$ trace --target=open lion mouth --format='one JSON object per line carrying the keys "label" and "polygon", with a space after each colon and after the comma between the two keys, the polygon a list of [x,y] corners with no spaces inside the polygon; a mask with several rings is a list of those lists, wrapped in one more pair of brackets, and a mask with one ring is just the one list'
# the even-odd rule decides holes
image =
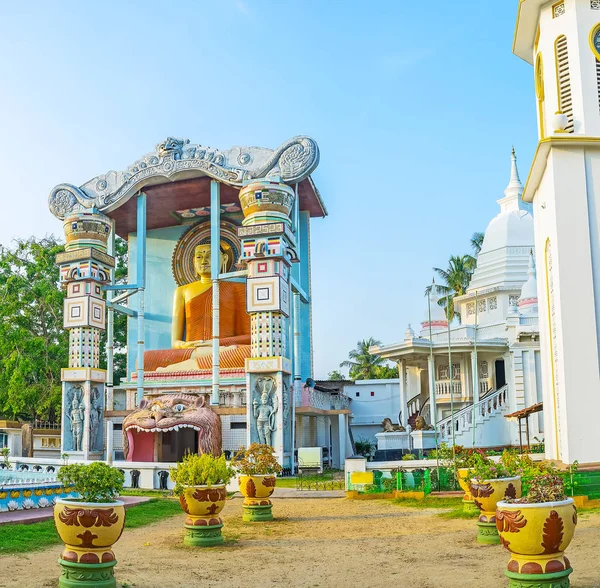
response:
{"label": "open lion mouth", "polygon": [[124,430],[128,431],[134,429],[140,432],[157,432],[178,431],[185,428],[190,428],[194,430],[199,432],[202,430],[201,428],[191,424],[180,424],[169,427],[155,427],[149,428],[141,427],[135,424],[131,424]]}

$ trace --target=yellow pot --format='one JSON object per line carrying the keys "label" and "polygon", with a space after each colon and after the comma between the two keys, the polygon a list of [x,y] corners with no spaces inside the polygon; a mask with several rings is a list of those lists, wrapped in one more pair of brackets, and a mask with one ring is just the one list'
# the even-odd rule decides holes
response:
{"label": "yellow pot", "polygon": [[243,503],[247,505],[259,506],[265,506],[271,504],[269,497],[273,494],[276,484],[276,477],[271,474],[266,475],[239,475],[239,485],[240,491],[244,497]]}
{"label": "yellow pot", "polygon": [[507,567],[508,572],[520,574],[546,574],[562,572],[570,569],[569,560],[564,556],[564,552],[572,540],[577,522],[577,512],[572,497],[563,501],[532,504],[518,504],[501,501],[497,503],[496,524],[501,542],[507,550],[511,552],[511,559]]}
{"label": "yellow pot", "polygon": [[457,480],[461,488],[465,494],[463,500],[472,502],[473,498],[470,491],[470,468],[457,468]]}
{"label": "yellow pot", "polygon": [[221,520],[218,516],[223,509],[227,499],[226,484],[209,486],[203,485],[185,488],[183,493],[179,497],[182,508],[187,515],[186,524],[194,525],[197,518],[215,519],[215,524],[220,524]]}
{"label": "yellow pot", "polygon": [[124,502],[116,501],[109,503],[94,503],[71,499],[57,498],[54,510],[54,520],[58,533],[66,546],[60,558],[68,562],[91,564],[112,562],[115,558],[111,546],[115,544],[122,534],[125,522],[125,513]]}
{"label": "yellow pot", "polygon": [[489,523],[495,522],[496,504],[505,498],[521,498],[521,478],[518,476],[514,477],[485,480],[471,480],[470,489],[475,504],[481,512],[479,519],[480,522]]}

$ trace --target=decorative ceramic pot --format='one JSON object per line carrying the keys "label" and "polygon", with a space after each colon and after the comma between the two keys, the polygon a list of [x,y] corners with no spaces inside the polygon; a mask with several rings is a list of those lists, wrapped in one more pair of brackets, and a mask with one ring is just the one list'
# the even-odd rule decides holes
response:
{"label": "decorative ceramic pot", "polygon": [[471,479],[470,490],[476,507],[481,511],[478,522],[478,542],[484,544],[500,544],[500,539],[496,527],[496,504],[504,498],[521,498],[521,477],[513,477],[484,480]]}
{"label": "decorative ceramic pot", "polygon": [[479,509],[475,506],[473,498],[470,491],[470,468],[458,468],[456,471],[457,480],[460,486],[464,493],[463,502],[463,510],[466,512],[475,512]]}
{"label": "decorative ceramic pot", "polygon": [[243,520],[247,522],[262,521],[273,520],[272,504],[269,498],[273,494],[276,484],[276,477],[270,473],[266,475],[240,475],[239,480],[239,485],[240,491],[244,497],[243,506]]}
{"label": "decorative ceramic pot", "polygon": [[186,487],[179,497],[180,503],[187,516],[185,522],[186,534],[184,538],[184,544],[195,546],[213,546],[223,542],[221,531],[223,524],[222,519],[218,516],[225,506],[227,495],[225,483],[211,486],[202,485],[193,487]]}
{"label": "decorative ceramic pot", "polygon": [[568,577],[572,570],[568,559],[564,556],[564,552],[572,540],[577,522],[577,511],[572,498],[568,498],[564,501],[529,504],[508,503],[504,501],[497,502],[496,524],[500,537],[500,541],[511,554],[506,573],[510,580],[510,586],[514,587],[533,584],[541,588],[568,587],[569,583]]}
{"label": "decorative ceramic pot", "polygon": [[58,587],[69,588],[95,586],[103,588],[115,587],[114,568],[116,561],[112,548],[122,534],[125,522],[125,510],[124,503],[120,501],[105,503],[84,502],[76,499],[55,498],[54,519],[57,531],[65,546],[59,560],[62,569]]}

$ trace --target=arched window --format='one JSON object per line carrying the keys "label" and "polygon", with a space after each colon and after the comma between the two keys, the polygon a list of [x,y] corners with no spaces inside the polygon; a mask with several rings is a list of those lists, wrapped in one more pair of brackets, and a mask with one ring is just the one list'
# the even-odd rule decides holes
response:
{"label": "arched window", "polygon": [[573,133],[573,112],[570,79],[569,62],[566,36],[562,35],[555,40],[555,50],[557,85],[559,110],[568,117],[568,123],[564,130],[569,133]]}
{"label": "arched window", "polygon": [[539,130],[541,140],[545,137],[544,114],[544,95],[543,62],[541,53],[537,54],[535,68],[535,87],[538,104]]}

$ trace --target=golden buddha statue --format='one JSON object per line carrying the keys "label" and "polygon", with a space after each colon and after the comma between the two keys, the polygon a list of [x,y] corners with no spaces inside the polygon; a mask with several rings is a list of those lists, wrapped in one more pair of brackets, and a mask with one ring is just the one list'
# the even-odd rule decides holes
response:
{"label": "golden buddha statue", "polygon": [[[207,370],[212,369],[212,292],[211,269],[211,244],[201,244],[196,247],[194,253],[194,269],[198,280],[181,286],[175,290],[173,306],[171,339],[172,349],[148,351],[144,353],[144,366],[146,371],[173,372]],[[250,317],[246,311],[246,283],[224,281],[219,283],[219,322],[220,334],[219,361],[221,369],[244,368],[245,358],[250,357]],[[221,267],[227,266],[228,252],[221,250]]]}

